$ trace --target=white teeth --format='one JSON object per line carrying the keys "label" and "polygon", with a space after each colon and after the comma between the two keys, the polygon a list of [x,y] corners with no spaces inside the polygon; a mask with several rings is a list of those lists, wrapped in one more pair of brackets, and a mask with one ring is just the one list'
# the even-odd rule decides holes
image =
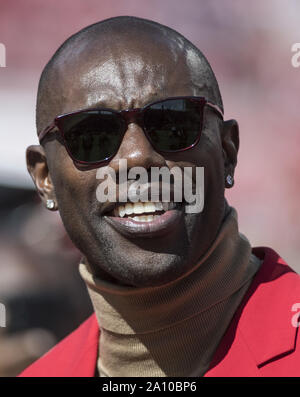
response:
{"label": "white teeth", "polygon": [[133,213],[133,205],[130,203],[126,203],[125,207],[125,211],[126,215],[129,215]]}
{"label": "white teeth", "polygon": [[[132,218],[134,221],[141,222],[150,222],[154,220],[155,219],[153,215],[144,215],[146,216],[142,215],[144,216],[136,216]],[[157,215],[156,217],[158,217]]]}
{"label": "white teeth", "polygon": [[133,213],[136,214],[142,214],[144,211],[144,204],[142,203],[134,203],[133,206]]}
{"label": "white teeth", "polygon": [[[163,202],[165,203],[159,202],[144,202],[146,203],[140,202],[136,202],[138,203],[125,203],[127,204],[117,206],[115,210],[115,216],[123,217],[126,215],[130,215],[135,214],[139,215],[141,214],[154,213],[157,211],[167,211],[170,209],[174,208],[174,204],[173,203]],[[146,221],[148,220],[147,215],[145,216],[139,217],[138,221],[141,221],[141,218],[146,219],[142,221]],[[150,221],[154,219],[152,214],[152,217]],[[135,217],[132,218],[136,221]]]}
{"label": "white teeth", "polygon": [[124,217],[125,213],[125,207],[121,205],[118,207],[119,215],[120,217]]}
{"label": "white teeth", "polygon": [[148,213],[153,212],[155,212],[156,208],[156,205],[152,202],[145,202],[144,205],[144,212]]}
{"label": "white teeth", "polygon": [[156,202],[155,205],[155,209],[158,210],[163,210],[163,203],[159,202]]}

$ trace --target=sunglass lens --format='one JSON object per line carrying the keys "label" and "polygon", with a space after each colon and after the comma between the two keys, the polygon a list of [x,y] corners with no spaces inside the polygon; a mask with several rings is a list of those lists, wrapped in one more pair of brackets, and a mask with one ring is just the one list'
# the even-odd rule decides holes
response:
{"label": "sunglass lens", "polygon": [[202,128],[203,106],[198,102],[186,99],[169,99],[149,106],[145,109],[144,118],[144,126],[147,133],[154,146],[159,150],[164,151],[174,151],[187,148],[193,145],[197,140]]}
{"label": "sunglass lens", "polygon": [[58,120],[58,127],[62,130],[67,148],[74,159],[89,163],[98,162],[106,159],[115,154],[119,147],[121,139],[122,121],[115,113],[108,111],[87,111],[81,113],[65,116],[62,119]]}

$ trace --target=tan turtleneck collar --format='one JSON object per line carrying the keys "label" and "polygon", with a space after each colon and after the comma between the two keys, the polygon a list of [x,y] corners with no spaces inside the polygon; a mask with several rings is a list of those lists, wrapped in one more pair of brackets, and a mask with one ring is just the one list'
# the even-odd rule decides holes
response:
{"label": "tan turtleneck collar", "polygon": [[86,283],[99,324],[100,330],[98,369],[100,376],[203,376],[208,369],[212,357],[231,319],[242,299],[260,265],[260,261],[251,253],[251,247],[248,240],[238,231],[237,214],[234,208],[230,208],[214,243],[190,273],[164,286],[140,288],[116,285],[93,276],[90,267],[83,262],[79,266],[80,274]]}

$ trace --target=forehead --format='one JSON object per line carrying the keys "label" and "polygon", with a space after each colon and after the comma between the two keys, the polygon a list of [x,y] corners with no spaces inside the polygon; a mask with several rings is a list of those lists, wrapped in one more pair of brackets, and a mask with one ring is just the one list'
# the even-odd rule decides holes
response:
{"label": "forehead", "polygon": [[[116,57],[109,57],[102,63],[93,65],[81,75],[77,87],[72,86],[74,90],[81,92],[82,105],[90,107],[101,104],[116,108],[133,107],[139,107],[157,98],[161,97],[174,95],[176,91],[189,88],[190,83],[185,65],[177,65],[177,71],[174,70],[174,66],[172,60],[168,59],[164,59],[164,56],[157,57],[134,53],[128,54],[129,53]],[[178,73],[180,69],[181,75],[185,74],[186,78],[182,80],[179,88],[178,79]]]}
{"label": "forehead", "polygon": [[141,107],[155,100],[173,96],[190,95],[201,95],[208,96],[209,88],[203,77],[203,70],[204,66],[194,50],[185,48],[182,42],[162,37],[153,37],[151,41],[149,37],[129,38],[123,38],[119,42],[116,37],[109,37],[104,41],[85,44],[79,43],[74,45],[72,51],[66,51],[55,66],[55,77],[53,81],[55,96],[54,114],[50,117],[80,109],[106,106],[117,110],[136,107]]}

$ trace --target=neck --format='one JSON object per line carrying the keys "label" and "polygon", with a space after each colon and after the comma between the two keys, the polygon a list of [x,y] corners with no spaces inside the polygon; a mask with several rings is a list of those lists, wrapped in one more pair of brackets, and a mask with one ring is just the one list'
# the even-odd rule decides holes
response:
{"label": "neck", "polygon": [[93,275],[88,265],[80,263],[80,272],[87,285],[100,327],[100,334],[98,367],[100,375],[107,376],[201,376],[207,370],[213,354],[233,315],[259,267],[259,263],[251,253],[251,248],[247,239],[238,232],[236,211],[230,206],[221,228],[213,244],[190,273],[170,283],[157,287],[140,288],[117,285],[100,279]]}

